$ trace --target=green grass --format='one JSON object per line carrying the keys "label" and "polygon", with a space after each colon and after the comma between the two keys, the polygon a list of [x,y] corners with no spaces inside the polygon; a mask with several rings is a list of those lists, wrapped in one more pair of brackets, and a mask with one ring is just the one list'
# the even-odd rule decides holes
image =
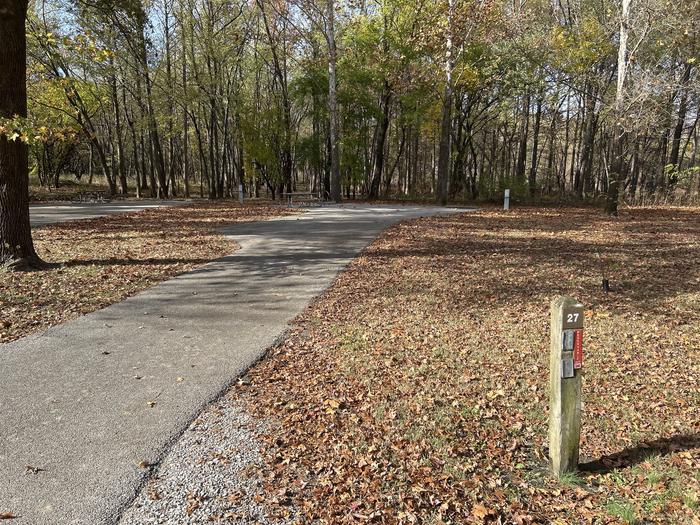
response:
{"label": "green grass", "polygon": [[656,485],[661,482],[666,478],[665,473],[654,468],[653,468],[646,474],[646,480],[649,485]]}
{"label": "green grass", "polygon": [[685,506],[692,510],[697,510],[700,506],[700,499],[697,493],[687,493],[683,495],[683,502]]}
{"label": "green grass", "polygon": [[663,492],[663,493],[652,496],[647,500],[643,503],[643,507],[646,512],[651,514],[657,512],[661,511],[668,501],[670,494],[667,492]]}
{"label": "green grass", "polygon": [[560,483],[568,486],[575,487],[579,487],[585,485],[585,482],[577,472],[567,472],[562,475],[559,479]]}
{"label": "green grass", "polygon": [[636,525],[640,523],[633,505],[627,502],[622,502],[615,500],[611,500],[605,507],[610,515],[619,519],[628,525]]}

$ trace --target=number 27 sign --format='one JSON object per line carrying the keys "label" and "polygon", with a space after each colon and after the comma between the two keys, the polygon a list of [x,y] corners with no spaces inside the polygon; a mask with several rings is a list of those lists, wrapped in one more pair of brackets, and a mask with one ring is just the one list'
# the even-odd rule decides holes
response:
{"label": "number 27 sign", "polygon": [[563,311],[563,324],[562,329],[566,330],[569,329],[583,329],[583,319],[584,317],[583,306],[572,306],[574,307],[565,308]]}
{"label": "number 27 sign", "polygon": [[578,304],[565,308],[563,312],[562,326],[564,339],[563,350],[563,357],[565,362],[564,371],[569,370],[564,377],[572,377],[574,369],[581,369],[583,364],[583,321],[584,315],[583,306]]}

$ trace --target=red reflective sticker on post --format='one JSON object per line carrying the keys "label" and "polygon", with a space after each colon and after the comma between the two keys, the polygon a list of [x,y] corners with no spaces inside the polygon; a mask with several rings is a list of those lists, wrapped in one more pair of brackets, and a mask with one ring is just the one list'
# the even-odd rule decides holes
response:
{"label": "red reflective sticker on post", "polygon": [[583,358],[583,346],[582,342],[583,336],[583,329],[576,329],[574,333],[574,347],[573,352],[574,368],[578,369],[582,368]]}

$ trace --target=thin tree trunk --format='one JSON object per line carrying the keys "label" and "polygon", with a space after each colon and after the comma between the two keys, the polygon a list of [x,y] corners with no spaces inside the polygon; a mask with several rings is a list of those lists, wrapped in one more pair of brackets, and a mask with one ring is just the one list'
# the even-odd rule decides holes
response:
{"label": "thin tree trunk", "polygon": [[685,66],[680,88],[680,99],[676,125],[673,132],[671,152],[669,161],[669,165],[673,166],[673,170],[670,175],[669,182],[670,189],[674,187],[678,179],[678,174],[681,169],[682,158],[679,158],[681,138],[685,127],[685,123],[688,106],[687,101],[687,91],[686,86],[690,80],[693,64],[688,62]]}
{"label": "thin tree trunk", "polygon": [[184,185],[184,194],[185,198],[190,198],[190,189],[189,174],[190,170],[189,161],[189,132],[188,109],[188,93],[187,60],[186,47],[185,16],[187,16],[184,7],[184,1],[180,5],[182,21],[181,33],[182,55],[182,72],[183,94],[183,132],[182,155],[182,166]]}
{"label": "thin tree trunk", "polygon": [[139,32],[138,38],[140,39],[139,45],[141,73],[143,77],[146,97],[147,119],[148,131],[149,133],[152,167],[155,171],[157,176],[157,196],[160,198],[167,198],[168,192],[165,166],[165,162],[161,145],[156,117],[153,104],[152,85],[148,63],[145,29],[146,23],[146,15],[142,8],[138,14]]}
{"label": "thin tree trunk", "polygon": [[450,163],[451,145],[451,136],[453,93],[452,78],[453,64],[452,47],[453,43],[452,38],[452,20],[454,8],[454,0],[448,0],[448,16],[446,36],[446,54],[445,67],[446,77],[444,89],[440,134],[437,175],[437,188],[436,195],[438,203],[443,206],[447,205],[448,193],[448,184]]}
{"label": "thin tree trunk", "polygon": [[[386,174],[385,180],[384,195],[388,196],[390,192],[393,175],[402,157],[406,141],[406,128],[404,125],[401,129],[400,138],[395,160],[393,164]],[[399,191],[400,189],[400,183],[399,185]]]}
{"label": "thin tree trunk", "polygon": [[330,198],[336,202],[341,202],[340,173],[339,150],[339,127],[336,88],[337,88],[336,70],[337,54],[335,38],[335,4],[334,0],[327,0],[327,35],[329,59],[328,62],[328,80],[329,94],[328,98],[330,126],[330,146],[329,150],[330,158]]}
{"label": "thin tree trunk", "polygon": [[529,131],[530,101],[530,94],[528,93],[525,97],[522,128],[518,150],[517,164],[516,165],[515,174],[516,184],[521,187],[525,185],[525,174],[527,159],[527,147]]}
{"label": "thin tree trunk", "polygon": [[[110,86],[114,117],[116,141],[117,145],[117,174],[120,184],[120,194],[127,195],[128,191],[124,160],[124,149],[122,135],[122,127],[116,76],[113,73],[110,78]],[[113,67],[113,57],[110,57],[110,62]]]}
{"label": "thin tree trunk", "polygon": [[172,95],[172,90],[174,86],[172,71],[172,64],[170,35],[171,31],[170,24],[170,18],[171,0],[164,0],[164,25],[165,43],[167,96],[167,103],[169,115],[167,120],[168,128],[168,193],[175,197],[177,193],[177,188],[175,174],[174,151],[174,134],[173,129],[174,105]]}
{"label": "thin tree trunk", "polygon": [[627,42],[628,38],[631,0],[622,0],[622,9],[620,21],[620,27],[617,72],[617,85],[615,103],[615,114],[617,118],[617,122],[614,128],[614,133],[610,180],[607,193],[606,208],[607,215],[618,216],[619,187],[623,178],[624,166],[624,148],[626,133],[621,123],[624,107],[624,88],[626,77],[628,60],[627,51]]}
{"label": "thin tree trunk", "polygon": [[369,194],[369,199],[376,199],[379,195],[380,186],[385,162],[385,153],[386,139],[390,121],[391,97],[392,99],[391,88],[388,81],[385,78],[381,104],[382,110],[382,117],[378,124],[377,137],[375,148],[375,159]]}
{"label": "thin tree trunk", "polygon": [[531,165],[528,182],[530,196],[534,196],[536,191],[537,177],[538,151],[542,106],[542,99],[540,96],[537,101],[535,120],[533,131],[533,141]]}

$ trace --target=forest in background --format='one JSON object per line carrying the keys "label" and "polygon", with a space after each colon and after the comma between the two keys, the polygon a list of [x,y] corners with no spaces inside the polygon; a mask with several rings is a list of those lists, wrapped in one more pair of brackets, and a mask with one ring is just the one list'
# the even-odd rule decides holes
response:
{"label": "forest in background", "polygon": [[0,124],[29,145],[31,173],[46,187],[58,187],[64,179],[105,180],[113,194],[159,197],[202,195],[213,199],[237,195],[240,183],[251,196],[276,195],[302,188],[321,192],[331,198],[427,198],[445,200],[494,199],[507,187],[520,199],[598,200],[609,196],[640,204],[696,202],[700,191],[699,119],[700,87],[698,76],[700,2],[649,0],[233,0],[34,0],[27,19],[29,117]]}

